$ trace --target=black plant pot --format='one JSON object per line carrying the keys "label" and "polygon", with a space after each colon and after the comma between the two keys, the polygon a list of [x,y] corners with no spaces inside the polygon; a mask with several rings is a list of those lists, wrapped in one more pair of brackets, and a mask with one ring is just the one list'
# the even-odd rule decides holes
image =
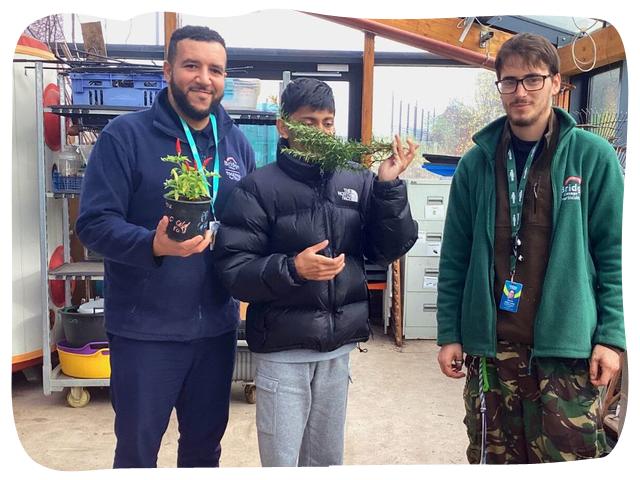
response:
{"label": "black plant pot", "polygon": [[92,342],[108,342],[108,338],[106,332],[104,322],[104,313],[80,313],[77,306],[61,308],[60,313],[64,335],[69,347],[80,348]]}
{"label": "black plant pot", "polygon": [[176,241],[184,241],[192,238],[197,235],[203,235],[208,226],[210,218],[210,200],[193,201],[181,200],[176,200],[165,196],[165,214],[169,219],[169,223],[167,229],[167,233],[169,238]]}

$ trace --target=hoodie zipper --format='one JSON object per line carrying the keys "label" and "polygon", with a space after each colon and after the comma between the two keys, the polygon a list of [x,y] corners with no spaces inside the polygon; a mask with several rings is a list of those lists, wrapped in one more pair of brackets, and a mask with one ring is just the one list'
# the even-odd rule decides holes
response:
{"label": "hoodie zipper", "polygon": [[[325,229],[329,243],[326,249],[328,258],[333,258],[332,241],[332,233],[328,207],[325,199],[326,195],[327,179],[324,170],[320,169],[320,173],[321,181],[319,194],[325,223]],[[328,280],[328,284],[329,306],[328,304],[329,314],[330,330],[332,335],[335,329],[335,321],[334,317],[335,309],[335,279]]]}
{"label": "hoodie zipper", "polygon": [[533,210],[534,216],[536,215],[537,211],[538,188],[539,188],[540,176],[538,176],[538,178],[534,184],[533,187],[533,193],[534,197],[533,202]]}

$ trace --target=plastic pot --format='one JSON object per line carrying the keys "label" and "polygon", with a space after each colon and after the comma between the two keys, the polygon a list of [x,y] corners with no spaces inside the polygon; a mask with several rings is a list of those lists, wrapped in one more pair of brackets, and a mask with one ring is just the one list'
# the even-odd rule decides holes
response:
{"label": "plastic pot", "polygon": [[167,231],[168,237],[173,240],[181,242],[192,238],[198,235],[203,235],[208,226],[210,218],[210,200],[195,201],[177,200],[165,196],[165,214],[169,220]]}
{"label": "plastic pot", "polygon": [[78,307],[66,307],[60,310],[63,330],[67,345],[74,348],[78,348],[93,342],[107,342],[108,340],[104,324],[104,313],[97,311],[93,313],[82,313],[78,312]]}

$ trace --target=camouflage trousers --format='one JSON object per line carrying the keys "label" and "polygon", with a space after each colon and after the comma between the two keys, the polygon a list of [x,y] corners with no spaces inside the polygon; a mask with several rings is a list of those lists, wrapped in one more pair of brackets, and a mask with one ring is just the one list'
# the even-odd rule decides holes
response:
{"label": "camouflage trousers", "polygon": [[[601,457],[607,454],[606,441],[602,423],[600,390],[589,382],[588,359],[544,358],[534,357],[530,363],[531,350],[528,346],[499,342],[496,359],[487,359],[489,391],[485,393],[486,415],[486,462],[490,464],[529,463],[552,462]],[[482,440],[482,421],[480,412],[479,357],[466,355],[467,378],[463,393],[466,413],[464,421],[470,443],[466,453],[469,463],[480,463]]]}

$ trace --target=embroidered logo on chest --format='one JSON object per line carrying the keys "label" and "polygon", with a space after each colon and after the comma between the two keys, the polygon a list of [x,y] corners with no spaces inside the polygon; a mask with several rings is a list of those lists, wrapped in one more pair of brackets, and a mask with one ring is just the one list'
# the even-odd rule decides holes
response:
{"label": "embroidered logo on chest", "polygon": [[580,200],[581,196],[581,185],[582,181],[581,177],[575,176],[568,176],[563,183],[561,201],[572,200]]}
{"label": "embroidered logo on chest", "polygon": [[346,187],[342,189],[342,190],[337,192],[337,195],[344,201],[356,203],[358,202],[358,193],[354,190]]}
{"label": "embroidered logo on chest", "polygon": [[226,176],[232,180],[237,181],[241,179],[240,171],[240,167],[236,160],[232,157],[227,157],[224,161],[225,170]]}

